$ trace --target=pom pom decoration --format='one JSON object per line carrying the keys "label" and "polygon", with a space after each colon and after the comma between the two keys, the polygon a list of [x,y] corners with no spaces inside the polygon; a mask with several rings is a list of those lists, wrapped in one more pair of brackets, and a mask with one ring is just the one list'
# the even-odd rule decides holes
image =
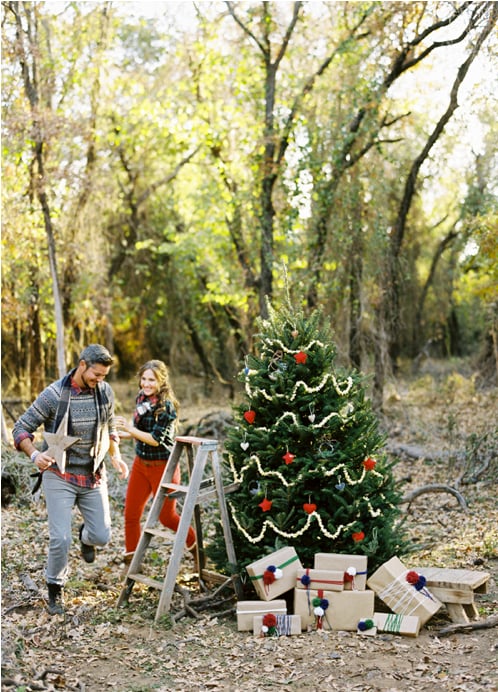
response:
{"label": "pom pom decoration", "polygon": [[252,410],[247,410],[249,411],[245,411],[243,415],[246,421],[250,424],[254,423],[255,418],[256,416],[256,412]]}
{"label": "pom pom decoration", "polygon": [[301,351],[293,355],[296,362],[296,364],[305,364],[307,359],[307,354],[302,351]]}
{"label": "pom pom decoration", "polygon": [[275,615],[271,613],[268,613],[263,616],[262,623],[261,632],[263,636],[269,635],[270,636],[274,635],[278,635],[277,626],[276,628],[277,623],[277,619]]}
{"label": "pom pom decoration", "polygon": [[419,574],[415,571],[409,571],[406,576],[406,581],[410,584],[414,586],[416,590],[421,591],[425,586],[427,581],[425,576]]}
{"label": "pom pom decoration", "polygon": [[269,587],[277,580],[282,578],[283,574],[282,569],[278,568],[273,565],[269,565],[263,573],[263,582],[265,589],[268,594],[269,591]]}
{"label": "pom pom decoration", "polygon": [[323,629],[323,618],[329,606],[329,601],[326,599],[318,597],[312,598],[313,611],[316,618],[316,626],[317,630]]}
{"label": "pom pom decoration", "polygon": [[273,584],[276,579],[276,575],[275,574],[276,570],[276,566],[271,565],[266,568],[266,569],[263,574],[263,582],[265,586],[269,586],[269,585]]}
{"label": "pom pom decoration", "polygon": [[277,623],[277,619],[275,615],[272,613],[268,613],[263,616],[263,625],[269,628],[275,627]]}
{"label": "pom pom decoration", "polygon": [[311,582],[311,578],[307,574],[303,574],[300,579],[300,581],[305,587],[309,587],[309,586]]}
{"label": "pom pom decoration", "polygon": [[363,531],[359,531],[352,534],[352,538],[354,542],[359,542],[363,541],[365,537],[365,533]]}
{"label": "pom pom decoration", "polygon": [[354,579],[356,575],[357,571],[355,567],[351,566],[347,568],[347,569],[344,573],[344,582],[347,583],[352,583],[352,587],[354,590]]}
{"label": "pom pom decoration", "polygon": [[373,628],[374,626],[374,621],[371,619],[368,619],[364,620],[360,620],[358,624],[358,630],[361,631],[365,631]]}
{"label": "pom pom decoration", "polygon": [[377,462],[373,459],[369,457],[363,461],[363,465],[366,470],[369,471],[373,470],[375,467]]}

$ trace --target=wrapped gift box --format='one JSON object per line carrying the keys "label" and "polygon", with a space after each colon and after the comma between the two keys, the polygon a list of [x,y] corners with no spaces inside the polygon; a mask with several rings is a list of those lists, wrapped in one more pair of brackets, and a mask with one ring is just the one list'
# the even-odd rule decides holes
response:
{"label": "wrapped gift box", "polygon": [[[367,556],[329,553],[316,553],[314,560],[314,568],[318,570],[340,571],[344,577],[344,590],[365,590],[367,577]],[[354,576],[348,572],[355,572]]]}
{"label": "wrapped gift box", "polygon": [[297,553],[293,547],[285,547],[247,566],[246,569],[252,583],[259,597],[264,600],[268,601],[276,598],[287,591],[292,590],[295,586],[297,570],[302,570],[303,568]]}
{"label": "wrapped gift box", "polygon": [[275,600],[271,602],[263,601],[238,601],[236,610],[237,620],[237,627],[238,631],[249,631],[253,630],[253,625],[254,617],[260,615],[261,617],[267,613],[272,613],[276,615],[287,614],[287,607],[286,600]]}
{"label": "wrapped gift box", "polygon": [[296,588],[307,589],[319,589],[331,591],[342,591],[344,587],[344,574],[340,571],[309,569],[299,569],[296,575]]}
{"label": "wrapped gift box", "polygon": [[[347,591],[335,592],[320,590],[307,590],[295,588],[294,593],[294,613],[301,615],[301,625],[303,630],[313,629],[357,631],[358,623],[361,619],[373,618],[374,608],[374,591]],[[328,606],[325,610],[321,620],[314,614],[313,598],[324,599],[328,601]]]}
{"label": "wrapped gift box", "polygon": [[418,636],[420,628],[420,618],[416,616],[404,615],[406,616],[389,613],[381,613],[375,612],[373,618],[376,628],[380,631],[401,634],[416,637]]}
{"label": "wrapped gift box", "polygon": [[393,557],[379,568],[367,581],[368,587],[375,591],[380,599],[396,614],[403,615],[417,616],[420,620],[420,626],[426,623],[442,606],[441,602],[436,599],[425,586],[420,583],[415,583],[413,578],[419,576],[414,570],[408,570],[397,557]]}
{"label": "wrapped gift box", "polygon": [[276,620],[275,631],[263,632],[262,628],[263,624],[264,616],[260,615],[253,617],[253,633],[258,635],[267,636],[280,636],[301,634],[301,616],[293,614],[289,615],[276,614]]}
{"label": "wrapped gift box", "polygon": [[[334,592],[322,590],[308,589],[299,589],[297,587],[294,591],[294,613],[300,615],[301,621],[301,627],[303,631],[314,629],[332,630],[332,626],[330,622],[330,598]],[[315,615],[313,601],[314,598],[326,599],[329,603],[328,608],[324,610],[324,615],[320,619]]]}

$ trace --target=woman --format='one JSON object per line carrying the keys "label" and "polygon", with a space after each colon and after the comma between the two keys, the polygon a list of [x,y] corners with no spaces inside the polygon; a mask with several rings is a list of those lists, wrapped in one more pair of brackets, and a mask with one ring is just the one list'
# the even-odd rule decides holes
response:
{"label": "woman", "polygon": [[[141,533],[141,520],[146,504],[150,497],[156,493],[173,446],[177,425],[177,416],[179,405],[171,386],[167,366],[161,360],[150,360],[141,367],[138,373],[140,390],[136,398],[136,406],[132,422],[127,421],[124,417],[116,416],[115,421],[121,438],[133,438],[135,442],[135,457],[130,475],[125,502],[124,516],[125,532],[125,561],[129,562],[137,546]],[[164,526],[174,531],[178,528],[180,518],[176,511],[176,500],[166,498],[159,519]],[[194,530],[190,526],[186,543],[187,549],[194,553],[195,549],[196,537]],[[178,464],[171,482],[180,483],[180,467]]]}

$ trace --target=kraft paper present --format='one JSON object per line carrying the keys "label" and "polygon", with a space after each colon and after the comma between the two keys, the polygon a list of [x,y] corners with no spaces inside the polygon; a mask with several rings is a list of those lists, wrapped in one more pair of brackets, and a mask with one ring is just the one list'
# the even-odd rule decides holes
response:
{"label": "kraft paper present", "polygon": [[420,618],[416,616],[402,615],[398,615],[391,613],[378,613],[376,612],[373,619],[377,629],[382,632],[387,632],[406,635],[408,636],[417,637],[420,629]]}
{"label": "kraft paper present", "polygon": [[[294,592],[294,612],[301,615],[301,625],[303,630],[312,629],[335,630],[357,631],[358,622],[362,619],[373,618],[375,593],[369,590],[361,591],[347,591],[335,592],[319,590],[305,590],[296,588]],[[314,611],[313,598],[328,601],[328,607],[324,609],[324,616],[317,616]]]}
{"label": "kraft paper present", "polygon": [[376,571],[367,581],[368,587],[375,591],[379,597],[395,614],[407,616],[417,616],[420,620],[420,626],[424,625],[441,607],[442,605],[428,589],[420,583],[416,584],[410,582],[410,578],[417,575],[416,570],[408,570],[398,557],[393,557],[381,566]]}
{"label": "kraft paper present", "polygon": [[237,620],[237,627],[238,631],[253,631],[253,625],[254,617],[259,615],[262,616],[267,613],[272,613],[276,615],[287,614],[287,605],[285,600],[281,599],[270,602],[264,601],[238,601],[236,610]]}
{"label": "kraft paper present", "polygon": [[359,620],[373,619],[374,609],[374,603],[375,595],[373,591],[367,590],[362,591],[352,591],[332,592],[329,607],[330,613],[329,618],[333,630],[357,631]]}
{"label": "kraft paper present", "polygon": [[[300,615],[301,619],[301,627],[303,631],[315,629],[332,630],[330,620],[330,598],[333,592],[321,590],[308,590],[295,588],[294,591],[294,613]],[[325,601],[329,604],[324,610],[323,615],[317,616],[314,611],[315,607],[312,601],[316,598]]]}
{"label": "kraft paper present", "polygon": [[316,553],[314,560],[314,568],[320,570],[341,571],[344,576],[344,590],[365,590],[367,577],[367,556],[330,553]]}
{"label": "kraft paper present", "polygon": [[301,562],[294,548],[292,547],[285,547],[258,560],[247,566],[246,570],[255,589],[259,597],[266,601],[272,600],[295,587],[296,574],[297,570],[303,569]]}
{"label": "kraft paper present", "polygon": [[309,569],[302,569],[297,571],[296,578],[296,588],[305,589],[321,589],[331,591],[342,591],[344,587],[344,574],[340,571]]}
{"label": "kraft paper present", "polygon": [[253,618],[253,632],[255,635],[266,636],[285,636],[301,634],[301,616],[295,614],[285,615],[277,614],[276,619],[275,632],[270,630],[266,632],[262,630],[263,626],[264,616],[258,615]]}

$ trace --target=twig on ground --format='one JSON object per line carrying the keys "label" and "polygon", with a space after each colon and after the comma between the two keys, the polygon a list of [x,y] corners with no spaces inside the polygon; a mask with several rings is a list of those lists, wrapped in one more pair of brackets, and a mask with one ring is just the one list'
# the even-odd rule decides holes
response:
{"label": "twig on ground", "polygon": [[459,504],[465,513],[469,511],[464,497],[454,488],[445,484],[435,483],[437,484],[430,484],[419,487],[414,490],[403,498],[401,502],[403,504],[408,503],[407,512],[409,511],[411,503],[418,497],[423,494],[429,493],[442,492],[451,494],[457,499]]}
{"label": "twig on ground", "polygon": [[482,629],[487,629],[498,626],[498,615],[493,615],[484,620],[480,620],[467,623],[457,623],[449,625],[443,628],[438,632],[438,636],[445,636],[457,632],[463,632]]}

